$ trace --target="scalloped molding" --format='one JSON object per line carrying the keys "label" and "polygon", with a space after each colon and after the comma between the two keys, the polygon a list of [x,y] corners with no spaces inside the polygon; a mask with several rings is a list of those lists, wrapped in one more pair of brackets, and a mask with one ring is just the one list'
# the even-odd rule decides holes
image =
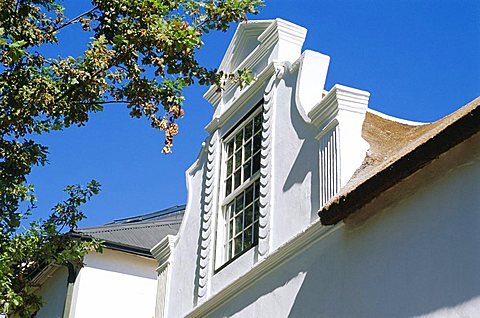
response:
{"label": "scalloped molding", "polygon": [[197,303],[202,302],[202,298],[206,296],[208,290],[209,276],[210,278],[214,249],[211,247],[214,246],[213,241],[214,234],[216,227],[213,221],[215,212],[219,209],[217,207],[218,187],[219,159],[219,155],[221,146],[218,131],[215,131],[208,142],[206,168],[204,180],[204,192],[202,202],[200,233],[201,237],[198,256],[197,266],[198,266],[196,278],[196,293],[195,297]]}
{"label": "scalloped molding", "polygon": [[276,86],[278,75],[283,75],[283,67],[277,67],[277,74],[271,77],[266,87],[264,95],[263,113],[261,155],[260,178],[260,205],[259,228],[259,234],[258,253],[261,258],[265,258],[267,256],[270,249],[270,215],[272,208],[271,196],[272,196],[271,178],[272,174],[272,122],[273,106],[275,99]]}

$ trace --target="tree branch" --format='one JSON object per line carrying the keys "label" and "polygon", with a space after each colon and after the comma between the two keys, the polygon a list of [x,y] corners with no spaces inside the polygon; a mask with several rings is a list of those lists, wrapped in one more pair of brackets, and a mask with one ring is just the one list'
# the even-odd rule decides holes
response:
{"label": "tree branch", "polygon": [[70,20],[64,24],[55,28],[47,33],[50,33],[48,34],[53,33],[67,26],[78,22],[79,19],[98,9],[98,6],[95,7],[85,12]]}
{"label": "tree branch", "polygon": [[133,102],[125,100],[121,100],[117,101],[113,100],[114,101],[95,101],[83,102],[79,102],[79,103],[84,105],[93,104],[108,104],[123,103],[130,104]]}
{"label": "tree branch", "polygon": [[[85,80],[78,85],[69,87],[71,88],[69,89],[57,99],[56,98],[55,103],[57,103],[59,102],[79,88],[84,86],[85,84]],[[91,77],[91,79],[94,78],[102,72],[106,72],[107,71],[111,68],[115,66],[116,62],[116,60],[117,59],[113,58],[110,63],[105,69],[101,69],[94,73]]]}

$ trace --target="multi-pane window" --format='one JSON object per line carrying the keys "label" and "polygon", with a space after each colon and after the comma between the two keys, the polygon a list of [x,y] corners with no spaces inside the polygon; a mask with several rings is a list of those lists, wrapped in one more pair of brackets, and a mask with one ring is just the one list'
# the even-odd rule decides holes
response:
{"label": "multi-pane window", "polygon": [[249,118],[240,128],[235,130],[234,134],[225,142],[226,154],[226,159],[225,163],[226,169],[224,183],[225,181],[224,228],[225,238],[224,242],[225,262],[231,259],[257,244],[258,240],[259,196],[259,178],[261,147],[262,129],[262,113],[258,112],[257,114]]}
{"label": "multi-pane window", "polygon": [[261,130],[262,124],[262,114],[260,113],[253,118],[228,141],[226,145],[227,154],[226,169],[226,175],[225,196],[227,196],[231,193],[258,171],[260,167]]}
{"label": "multi-pane window", "polygon": [[258,240],[259,197],[259,182],[258,180],[243,191],[230,203],[226,206],[227,221],[225,225],[228,239],[225,246],[227,250],[227,260],[231,259],[243,251],[248,249],[257,244]]}

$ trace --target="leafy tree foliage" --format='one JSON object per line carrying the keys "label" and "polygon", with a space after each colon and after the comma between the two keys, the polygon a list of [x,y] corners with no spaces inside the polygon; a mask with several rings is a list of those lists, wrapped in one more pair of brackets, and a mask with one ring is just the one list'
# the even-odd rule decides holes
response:
{"label": "leafy tree foliage", "polygon": [[[237,74],[223,74],[204,67],[197,61],[196,54],[202,46],[202,35],[215,30],[226,31],[231,23],[245,20],[248,13],[255,13],[263,0],[91,0],[91,9],[70,19],[57,0],[0,0],[0,282],[0,311],[7,313],[19,313],[23,317],[33,316],[39,307],[40,301],[32,292],[31,277],[44,264],[53,262],[80,261],[87,250],[100,248],[98,242],[85,243],[73,241],[61,233],[76,229],[77,224],[84,216],[78,207],[99,191],[99,184],[93,180],[85,189],[79,186],[67,187],[68,199],[52,209],[52,214],[47,220],[35,222],[25,231],[19,231],[22,220],[33,210],[35,199],[32,186],[28,184],[27,177],[34,165],[44,165],[47,160],[47,147],[35,141],[35,135],[63,129],[73,125],[83,126],[91,114],[102,110],[105,104],[122,103],[129,107],[132,118],[146,117],[153,127],[165,132],[164,153],[169,153],[178,130],[177,120],[184,116],[182,89],[197,82],[204,85],[219,84],[226,76],[248,81],[248,72],[242,70]],[[93,38],[81,57],[49,57],[39,53],[44,45],[60,45],[57,35],[64,29],[77,23]]]}

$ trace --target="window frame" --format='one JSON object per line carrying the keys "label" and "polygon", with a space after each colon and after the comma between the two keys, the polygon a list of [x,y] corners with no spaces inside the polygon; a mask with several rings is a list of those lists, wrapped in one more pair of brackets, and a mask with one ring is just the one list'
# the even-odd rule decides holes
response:
{"label": "window frame", "polygon": [[[261,166],[258,162],[258,170],[253,173],[253,166],[254,156],[258,154],[261,161],[261,143],[263,136],[263,98],[235,124],[223,137],[221,141],[221,162],[220,185],[219,189],[220,207],[218,212],[215,259],[215,273],[221,270],[238,258],[258,245],[259,211],[260,207],[259,203],[260,175]],[[240,165],[241,175],[241,183],[235,188],[234,184],[235,172],[235,152],[239,150],[234,147],[232,156],[229,156],[227,147],[230,142],[235,139],[237,134],[248,126],[252,121],[252,134],[245,142],[245,134],[243,134],[242,145],[242,153]],[[240,231],[231,234],[229,226],[231,226],[230,221],[242,213],[242,227]],[[229,254],[229,243],[235,244],[235,239],[238,235],[242,235],[242,248],[241,252]],[[232,211],[226,210],[241,196],[243,196],[243,205],[241,211]],[[253,232],[250,246],[244,247],[245,242],[244,233],[251,226]],[[252,206],[252,222],[245,227],[245,218],[247,208]],[[253,144],[256,133],[260,134],[260,147],[255,153],[253,150]],[[244,165],[250,160],[250,176],[244,180]],[[252,201],[246,205],[246,190],[252,187]],[[252,142],[250,155],[245,161],[245,146],[251,141]],[[260,114],[260,131],[254,129],[254,119]],[[227,162],[231,157],[233,162],[230,175],[227,172]],[[227,194],[227,178],[232,178],[231,188],[233,189]],[[259,209],[254,209],[256,205]],[[257,232],[254,231],[256,226]],[[233,217],[230,213],[234,213]]]}

